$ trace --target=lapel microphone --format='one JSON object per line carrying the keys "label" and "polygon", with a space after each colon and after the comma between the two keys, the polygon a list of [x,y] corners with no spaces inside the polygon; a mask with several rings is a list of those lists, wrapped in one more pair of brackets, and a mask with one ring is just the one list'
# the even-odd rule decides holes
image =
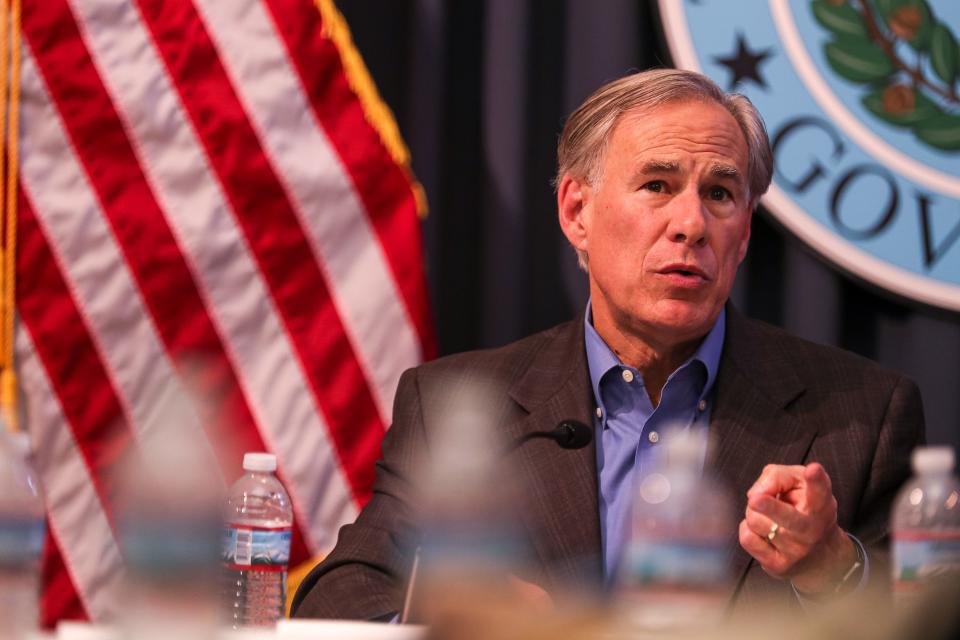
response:
{"label": "lapel microphone", "polygon": [[529,440],[537,438],[545,438],[553,440],[563,449],[574,450],[582,448],[590,444],[593,440],[593,429],[576,419],[565,419],[550,431],[537,431],[524,434],[513,441],[506,451],[513,451]]}

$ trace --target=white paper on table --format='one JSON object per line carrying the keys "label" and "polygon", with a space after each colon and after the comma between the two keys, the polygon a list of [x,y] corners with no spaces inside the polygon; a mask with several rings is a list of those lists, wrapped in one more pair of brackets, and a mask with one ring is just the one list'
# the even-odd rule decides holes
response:
{"label": "white paper on table", "polygon": [[420,640],[426,637],[426,626],[335,620],[290,620],[284,619],[278,625],[276,635],[277,640]]}
{"label": "white paper on table", "polygon": [[56,640],[119,640],[120,636],[119,629],[113,626],[101,625],[93,624],[85,622],[69,621],[63,621],[57,624],[55,636]]}

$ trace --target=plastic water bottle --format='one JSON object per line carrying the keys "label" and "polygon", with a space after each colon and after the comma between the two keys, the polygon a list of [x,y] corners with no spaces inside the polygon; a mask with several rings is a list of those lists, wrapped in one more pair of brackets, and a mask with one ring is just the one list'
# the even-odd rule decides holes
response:
{"label": "plastic water bottle", "polygon": [[289,496],[275,474],[276,456],[265,453],[246,453],[243,462],[244,473],[231,489],[227,499],[226,527],[224,531],[223,552],[226,586],[226,600],[228,623],[235,628],[254,626],[272,626],[283,616],[286,602],[286,582],[290,551],[293,512]]}
{"label": "plastic water bottle", "polygon": [[735,526],[731,501],[726,491],[702,473],[706,448],[706,434],[700,430],[687,430],[673,433],[662,439],[663,447],[654,458],[650,470],[640,477],[635,486],[631,534],[615,584],[629,624],[648,630],[676,628],[711,624],[721,619],[729,589],[730,539]]}
{"label": "plastic water bottle", "polygon": [[450,394],[442,428],[433,433],[429,456],[417,462],[414,481],[418,497],[414,520],[420,528],[414,568],[410,576],[401,620],[408,622],[428,623],[442,629],[451,620],[464,621],[483,618],[488,612],[516,602],[516,591],[511,589],[511,575],[517,578],[524,576],[529,554],[519,501],[522,484],[514,469],[503,463],[504,444],[499,440],[498,424],[491,417],[490,407],[497,402],[485,380],[474,378],[469,386]]}
{"label": "plastic water bottle", "polygon": [[914,450],[912,457],[913,478],[901,489],[894,506],[892,518],[893,546],[892,574],[895,598],[898,604],[910,603],[941,580],[960,580],[960,484],[954,474],[955,458],[952,447],[921,447]]}
{"label": "plastic water bottle", "polygon": [[29,461],[29,442],[25,433],[9,433],[0,420],[0,509],[0,613],[0,638],[20,638],[38,627],[39,568],[45,533],[44,509],[36,478]]}
{"label": "plastic water bottle", "polygon": [[137,447],[128,449],[122,464],[118,513],[119,537],[126,568],[119,592],[111,598],[118,604],[116,612],[122,637],[140,640],[150,640],[175,637],[179,640],[207,640],[214,637],[219,623],[218,579],[219,575],[220,511],[223,501],[223,483],[207,451],[200,447],[183,445],[193,437],[184,425],[166,420],[158,420],[149,434],[144,434]]}

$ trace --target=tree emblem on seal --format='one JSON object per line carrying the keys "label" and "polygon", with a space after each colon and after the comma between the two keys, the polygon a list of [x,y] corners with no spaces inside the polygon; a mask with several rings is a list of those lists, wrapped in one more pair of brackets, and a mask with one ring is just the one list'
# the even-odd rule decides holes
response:
{"label": "tree emblem on seal", "polygon": [[960,47],[949,26],[937,19],[926,0],[812,0],[811,6],[815,20],[831,33],[831,38],[824,46],[824,53],[831,68],[844,79],[864,86],[863,106],[875,116],[892,125],[910,129],[916,138],[927,145],[945,151],[960,151],[960,97],[957,92],[957,83],[960,72]]}

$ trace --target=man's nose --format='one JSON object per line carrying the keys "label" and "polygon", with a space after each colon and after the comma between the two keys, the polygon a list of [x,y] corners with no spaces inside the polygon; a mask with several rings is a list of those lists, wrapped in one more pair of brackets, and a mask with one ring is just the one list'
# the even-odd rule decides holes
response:
{"label": "man's nose", "polygon": [[675,197],[671,203],[671,210],[667,230],[668,237],[673,241],[688,244],[692,246],[703,246],[707,240],[707,217],[708,213],[698,193],[691,189],[687,189]]}

